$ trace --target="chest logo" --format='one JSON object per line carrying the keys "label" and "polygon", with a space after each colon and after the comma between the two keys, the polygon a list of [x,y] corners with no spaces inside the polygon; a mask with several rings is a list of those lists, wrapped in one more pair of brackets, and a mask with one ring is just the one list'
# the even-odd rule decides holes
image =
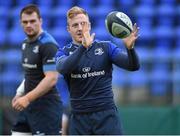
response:
{"label": "chest logo", "polygon": [[35,53],[38,53],[39,51],[39,46],[35,46],[33,49],[34,54]]}
{"label": "chest logo", "polygon": [[96,54],[94,55],[102,55],[104,52],[102,48],[99,48],[95,49],[94,53]]}
{"label": "chest logo", "polygon": [[81,69],[83,70],[81,71],[86,72],[88,72],[92,69],[89,67],[85,67]]}

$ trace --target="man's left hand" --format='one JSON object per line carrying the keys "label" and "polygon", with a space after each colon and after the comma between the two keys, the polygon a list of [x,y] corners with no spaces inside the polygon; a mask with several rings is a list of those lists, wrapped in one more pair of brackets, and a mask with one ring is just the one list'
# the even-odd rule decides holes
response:
{"label": "man's left hand", "polygon": [[25,109],[30,103],[27,97],[25,96],[23,96],[19,98],[14,102],[13,106],[14,108],[15,109],[19,111],[21,111]]}
{"label": "man's left hand", "polygon": [[136,22],[133,27],[133,29],[131,33],[128,37],[124,38],[123,41],[125,45],[128,49],[132,49],[136,40],[137,39],[139,35],[138,36],[139,27],[137,27]]}

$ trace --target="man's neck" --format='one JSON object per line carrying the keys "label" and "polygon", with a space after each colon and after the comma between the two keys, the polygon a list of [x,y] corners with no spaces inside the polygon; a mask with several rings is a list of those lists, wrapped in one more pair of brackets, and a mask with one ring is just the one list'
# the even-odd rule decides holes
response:
{"label": "man's neck", "polygon": [[73,39],[73,44],[75,44],[79,46],[83,45],[81,44],[83,43],[79,43],[74,40]]}

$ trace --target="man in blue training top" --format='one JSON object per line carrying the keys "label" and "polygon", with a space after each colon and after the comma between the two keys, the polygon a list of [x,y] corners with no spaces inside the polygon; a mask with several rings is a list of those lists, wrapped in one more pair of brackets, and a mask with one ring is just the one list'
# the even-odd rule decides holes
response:
{"label": "man in blue training top", "polygon": [[62,103],[59,97],[57,90],[55,86],[58,79],[58,73],[56,70],[55,59],[55,55],[58,49],[58,44],[50,34],[42,30],[42,20],[38,6],[30,4],[26,6],[21,10],[20,14],[21,24],[25,33],[27,37],[22,44],[22,65],[24,69],[25,74],[24,79],[19,87],[18,87],[16,95],[12,101],[12,107],[18,111],[20,111],[16,122],[13,126],[12,131],[12,135],[59,135],[61,130],[61,126],[62,110]]}
{"label": "man in blue training top", "polygon": [[132,32],[129,37],[123,39],[127,50],[127,52],[122,51],[115,45],[110,42],[106,41],[98,41],[94,40],[95,34],[90,35],[90,31],[91,27],[88,15],[85,10],[79,7],[72,7],[67,14],[67,28],[72,38],[72,43],[71,43],[63,48],[58,50],[56,57],[56,66],[59,73],[63,74],[66,81],[69,87],[70,93],[70,98],[72,111],[72,115],[70,119],[70,129],[69,133],[73,135],[78,135],[82,134],[89,135],[109,135],[122,134],[121,125],[118,116],[117,110],[113,99],[112,86],[112,65],[115,64],[121,68],[126,69],[130,71],[134,71],[139,69],[139,63],[138,58],[134,49],[134,43],[138,36],[138,28],[135,23]]}

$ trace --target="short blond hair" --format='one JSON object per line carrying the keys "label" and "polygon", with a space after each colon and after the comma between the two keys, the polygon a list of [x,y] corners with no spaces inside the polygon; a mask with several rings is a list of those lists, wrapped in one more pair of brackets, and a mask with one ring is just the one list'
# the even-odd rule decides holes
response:
{"label": "short blond hair", "polygon": [[73,18],[74,17],[79,14],[83,14],[87,16],[89,20],[89,17],[87,13],[84,9],[77,6],[75,6],[73,7],[72,8],[68,10],[67,15],[67,23],[68,21],[68,20]]}

